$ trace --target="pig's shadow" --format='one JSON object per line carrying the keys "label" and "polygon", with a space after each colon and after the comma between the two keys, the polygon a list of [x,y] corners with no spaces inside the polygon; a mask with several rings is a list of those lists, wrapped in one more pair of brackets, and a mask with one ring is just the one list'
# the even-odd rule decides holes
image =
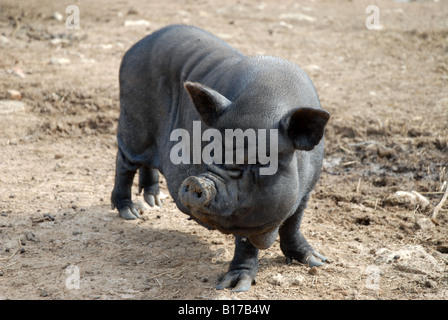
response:
{"label": "pig's shadow", "polygon": [[[179,291],[179,287],[185,287],[184,291],[178,293],[184,298],[195,298],[215,287],[219,277],[227,270],[229,262],[222,256],[225,251],[224,244],[215,250],[211,250],[212,243],[204,240],[199,234],[194,234],[195,229],[190,232],[174,230],[175,226],[170,225],[171,229],[165,229],[167,216],[171,212],[151,211],[145,220],[124,220],[119,217],[117,212],[103,206],[95,206],[77,209],[69,221],[60,223],[69,238],[75,238],[81,234],[87,250],[79,248],[72,247],[72,255],[78,255],[84,257],[85,261],[95,261],[96,265],[108,266],[104,275],[123,277],[124,273],[129,281],[137,281],[133,284],[134,290],[141,290],[142,285],[146,291],[153,286],[161,287],[166,291]],[[200,227],[205,232],[217,232]],[[91,270],[95,266],[88,266]]]}

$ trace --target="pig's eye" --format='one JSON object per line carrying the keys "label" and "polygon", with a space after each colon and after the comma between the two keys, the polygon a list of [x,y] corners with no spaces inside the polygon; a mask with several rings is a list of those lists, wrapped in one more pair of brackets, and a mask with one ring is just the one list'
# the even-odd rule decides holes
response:
{"label": "pig's eye", "polygon": [[221,171],[225,172],[225,175],[232,179],[237,179],[241,178],[244,171],[244,169],[242,169],[240,165],[228,164],[218,164],[215,166],[221,170]]}
{"label": "pig's eye", "polygon": [[244,171],[244,166],[235,164],[226,164],[225,167],[226,172],[230,178],[234,179],[238,179],[241,178]]}
{"label": "pig's eye", "polygon": [[252,176],[252,177],[255,182],[259,180],[259,166],[257,165],[252,165],[250,168],[250,172]]}

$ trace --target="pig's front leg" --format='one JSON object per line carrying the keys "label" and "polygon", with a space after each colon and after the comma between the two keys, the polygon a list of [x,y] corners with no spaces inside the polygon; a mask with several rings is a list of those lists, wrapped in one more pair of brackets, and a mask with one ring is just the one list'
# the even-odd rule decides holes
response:
{"label": "pig's front leg", "polygon": [[248,239],[240,236],[235,236],[235,252],[234,257],[230,265],[229,270],[219,282],[216,288],[219,290],[226,288],[233,288],[232,291],[237,292],[248,291],[255,280],[255,277],[258,271],[259,266],[258,257],[258,249],[253,246]]}
{"label": "pig's front leg", "polygon": [[152,207],[155,205],[161,207],[162,203],[160,199],[159,182],[159,173],[157,169],[146,167],[148,166],[142,166],[139,170],[139,195],[144,190],[144,198],[147,203]]}
{"label": "pig's front leg", "polygon": [[318,252],[314,250],[312,246],[307,241],[300,230],[301,220],[309,198],[308,194],[302,201],[295,213],[284,222],[279,231],[280,237],[280,246],[282,251],[286,257],[289,264],[294,259],[311,267],[315,266],[319,266],[326,262],[327,258]]}

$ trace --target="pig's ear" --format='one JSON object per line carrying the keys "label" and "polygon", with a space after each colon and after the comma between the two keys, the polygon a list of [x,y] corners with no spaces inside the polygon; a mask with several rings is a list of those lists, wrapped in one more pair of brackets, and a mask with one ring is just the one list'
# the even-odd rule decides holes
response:
{"label": "pig's ear", "polygon": [[199,83],[189,82],[185,82],[184,85],[201,117],[206,124],[210,126],[216,123],[219,117],[224,111],[232,102],[222,95],[216,91],[206,86]]}
{"label": "pig's ear", "polygon": [[300,108],[294,111],[291,115],[286,117],[283,122],[283,127],[286,131],[293,144],[295,149],[309,151],[313,149],[320,141],[324,134],[324,129],[330,115],[326,110],[304,107],[306,108]]}

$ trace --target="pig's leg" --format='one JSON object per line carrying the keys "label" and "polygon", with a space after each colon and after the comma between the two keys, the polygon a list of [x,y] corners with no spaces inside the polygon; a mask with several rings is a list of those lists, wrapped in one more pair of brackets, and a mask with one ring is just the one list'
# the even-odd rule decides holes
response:
{"label": "pig's leg", "polygon": [[292,258],[311,267],[321,265],[328,259],[319,253],[320,252],[315,251],[311,245],[309,245],[307,241],[299,229],[301,224],[303,213],[307,205],[309,194],[302,201],[295,213],[291,217],[287,219],[281,227],[279,232],[280,236],[280,246],[287,259],[288,263],[292,262]]}
{"label": "pig's leg", "polygon": [[139,195],[143,189],[144,193],[144,198],[147,203],[152,207],[156,205],[160,207],[162,206],[159,193],[159,173],[157,169],[151,168],[146,166],[142,166],[139,170]]}
{"label": "pig's leg", "polygon": [[222,279],[221,279],[216,287],[219,290],[226,288],[233,288],[232,291],[237,292],[248,291],[255,280],[255,277],[258,271],[259,264],[258,259],[258,249],[253,246],[248,239],[240,236],[235,236],[235,252],[234,257],[230,265],[229,270]]}
{"label": "pig's leg", "polygon": [[134,177],[139,165],[133,164],[128,160],[120,150],[118,150],[116,160],[115,184],[113,190],[111,199],[112,205],[112,209],[117,208],[121,217],[125,219],[133,219],[140,218],[141,216],[133,205],[131,197],[131,191]]}

